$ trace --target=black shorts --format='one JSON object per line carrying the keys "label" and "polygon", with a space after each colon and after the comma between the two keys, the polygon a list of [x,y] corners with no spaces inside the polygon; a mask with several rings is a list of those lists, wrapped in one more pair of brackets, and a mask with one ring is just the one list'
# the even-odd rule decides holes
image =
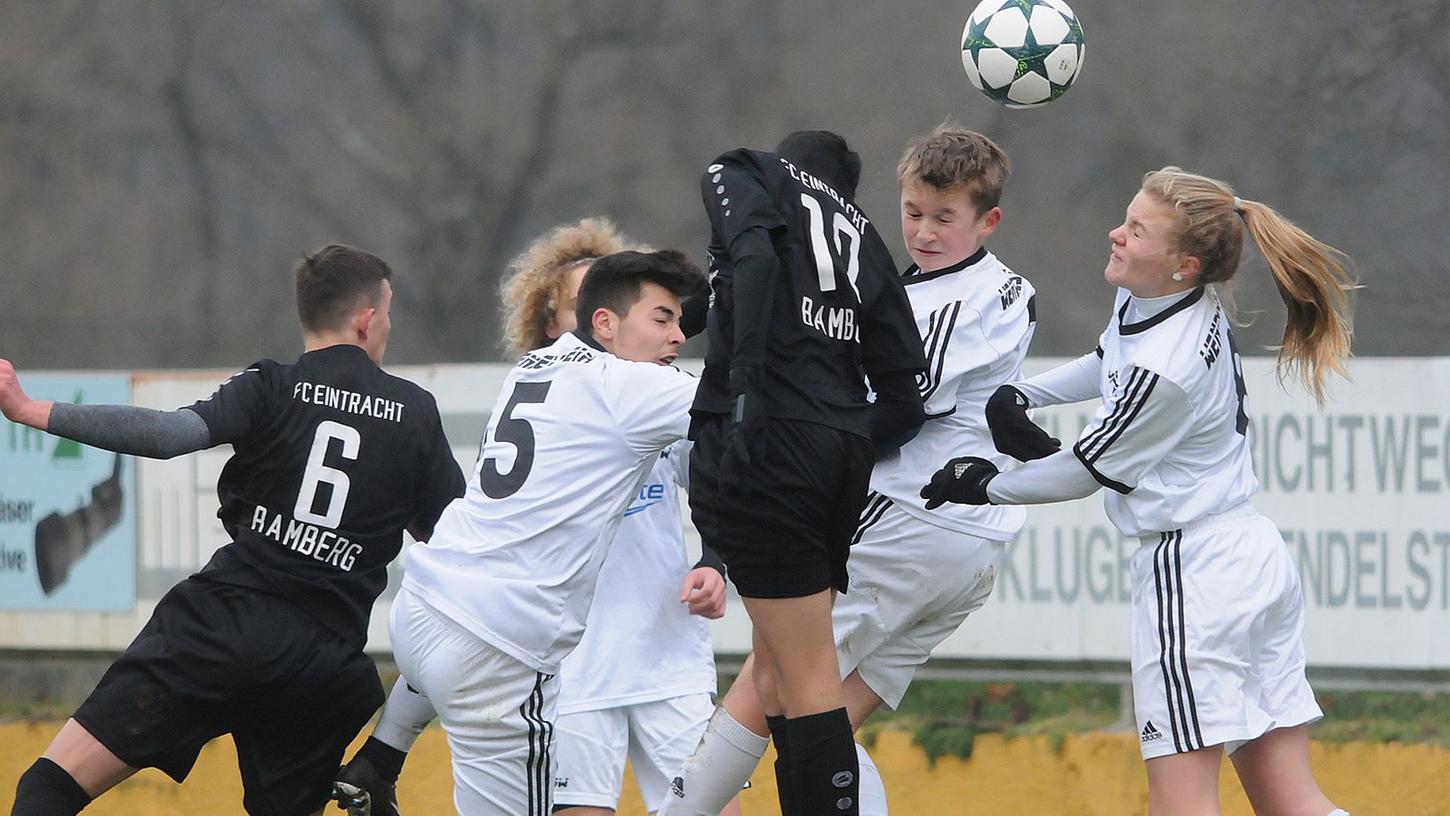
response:
{"label": "black shorts", "polygon": [[767,423],[764,460],[754,464],[748,484],[728,493],[719,487],[719,461],[731,423],[725,415],[697,414],[692,422],[689,502],[693,520],[703,540],[725,560],[728,574],[742,596],[761,598],[805,597],[832,587],[846,592],[848,549],[866,499],[873,460],[869,439],[813,422],[773,419]]}
{"label": "black shorts", "polygon": [[385,699],[373,660],[288,601],[251,589],[186,579],[164,596],[140,634],[106,673],[73,718],[128,766],[158,768],[178,782],[185,780],[205,742],[226,733],[233,734],[244,788],[243,806],[248,813],[293,816],[314,813],[326,803],[345,748]]}

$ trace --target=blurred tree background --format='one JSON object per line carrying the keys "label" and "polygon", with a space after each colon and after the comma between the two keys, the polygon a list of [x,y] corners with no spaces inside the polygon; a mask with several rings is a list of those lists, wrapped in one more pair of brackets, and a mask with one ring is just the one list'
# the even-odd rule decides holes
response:
{"label": "blurred tree background", "polygon": [[[901,261],[894,166],[907,140],[946,120],[983,131],[1005,146],[1016,166],[1002,205],[1007,217],[989,247],[1040,289],[1036,354],[1072,355],[1093,347],[1113,297],[1100,278],[1108,239],[1143,172],[1171,163],[1224,178],[1355,257],[1362,275],[1355,350],[1362,356],[1450,354],[1450,4],[1440,0],[1246,0],[1232,3],[1075,1],[1088,41],[1084,73],[1069,95],[1040,111],[999,109],[967,85],[956,42],[973,1],[724,0],[691,4],[650,0],[251,0],[55,0],[6,4],[0,35],[0,353],[24,369],[234,366],[265,355],[289,360],[300,348],[288,271],[301,252],[336,239],[382,254],[396,269],[392,363],[498,360],[497,283],[510,257],[550,225],[588,215],[608,214],[635,238],[701,255],[706,232],[696,178],[711,157],[734,146],[768,147],[793,128],[826,127],[841,131],[864,156],[861,202]],[[1257,257],[1241,272],[1240,313],[1264,312],[1242,336],[1241,349],[1260,351],[1277,340],[1283,311]]]}

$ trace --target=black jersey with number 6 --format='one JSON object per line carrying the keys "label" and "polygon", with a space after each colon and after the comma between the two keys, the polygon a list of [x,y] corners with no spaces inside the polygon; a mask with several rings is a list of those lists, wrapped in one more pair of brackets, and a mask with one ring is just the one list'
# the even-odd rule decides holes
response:
{"label": "black jersey with number 6", "polygon": [[434,397],[418,385],[381,371],[359,346],[337,345],[306,353],[290,366],[263,359],[230,379],[208,398],[188,407],[207,423],[213,444],[233,444],[235,452],[218,478],[219,516],[232,541],[220,549],[195,578],[249,587],[290,599],[358,648],[364,643],[371,605],[386,586],[386,567],[399,552],[405,528],[426,536],[447,504],[464,491],[464,479],[445,438]]}
{"label": "black jersey with number 6", "polygon": [[770,302],[763,312],[766,333],[759,395],[768,416],[816,422],[863,436],[871,435],[865,376],[875,377],[887,372],[924,370],[926,363],[911,309],[890,254],[870,221],[854,203],[817,178],[776,154],[739,148],[722,155],[709,165],[702,179],[702,195],[711,226],[710,258],[711,292],[706,363],[693,411],[718,414],[732,410],[727,376],[737,351],[733,281],[736,262],[750,255],[773,254],[780,263]]}

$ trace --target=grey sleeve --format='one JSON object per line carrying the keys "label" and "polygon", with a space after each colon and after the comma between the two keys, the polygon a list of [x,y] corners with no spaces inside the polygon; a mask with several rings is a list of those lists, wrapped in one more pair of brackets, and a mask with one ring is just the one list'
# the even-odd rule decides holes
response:
{"label": "grey sleeve", "polygon": [[57,402],[52,407],[48,432],[91,446],[119,453],[158,459],[166,459],[211,447],[210,431],[204,420],[194,411],[184,408],[173,411],[162,411],[134,406],[116,405],[81,405]]}

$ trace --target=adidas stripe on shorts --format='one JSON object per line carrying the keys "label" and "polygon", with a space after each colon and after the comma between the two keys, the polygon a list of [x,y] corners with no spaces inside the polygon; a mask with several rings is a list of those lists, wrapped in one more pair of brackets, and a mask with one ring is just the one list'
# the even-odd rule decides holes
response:
{"label": "adidas stripe on shorts", "polygon": [[551,768],[557,681],[490,645],[424,602],[405,586],[393,601],[390,630],[397,666],[409,685],[423,693],[433,703],[444,726],[452,759],[455,810],[470,816],[550,816],[553,779]]}
{"label": "adidas stripe on shorts", "polygon": [[1175,530],[1144,538],[1132,557],[1133,601],[1131,642],[1132,674],[1136,719],[1142,754],[1145,760],[1222,744],[1229,752],[1271,730],[1313,722],[1322,716],[1305,675],[1303,594],[1297,569],[1275,525],[1246,504]]}

